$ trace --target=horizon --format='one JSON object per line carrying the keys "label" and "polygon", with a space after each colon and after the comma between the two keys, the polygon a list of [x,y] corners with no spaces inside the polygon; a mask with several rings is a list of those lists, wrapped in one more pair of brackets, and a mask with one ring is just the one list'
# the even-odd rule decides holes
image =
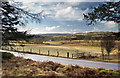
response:
{"label": "horizon", "polygon": [[51,33],[45,33],[33,34],[29,34],[32,35],[51,35],[62,34],[60,35],[64,34],[62,35],[67,34],[74,34],[72,35],[76,34],[89,33],[98,33],[105,32],[103,33],[107,32],[112,33],[110,32],[117,33],[119,32],[111,31],[99,31],[97,32],[84,32],[72,33],[53,33],[55,32]]}

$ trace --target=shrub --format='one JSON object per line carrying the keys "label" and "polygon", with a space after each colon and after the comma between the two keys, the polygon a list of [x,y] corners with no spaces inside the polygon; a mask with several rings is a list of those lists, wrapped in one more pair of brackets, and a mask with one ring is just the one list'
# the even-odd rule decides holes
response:
{"label": "shrub", "polygon": [[100,70],[99,72],[101,76],[106,77],[110,77],[113,78],[111,77],[117,78],[118,78],[118,77],[120,73],[116,71],[112,70]]}
{"label": "shrub", "polygon": [[116,76],[118,76],[120,73],[116,71],[112,70],[109,70],[109,75]]}
{"label": "shrub", "polygon": [[7,60],[11,59],[14,55],[10,53],[4,52],[2,54],[2,58],[3,60]]}
{"label": "shrub", "polygon": [[68,65],[65,69],[65,71],[70,71],[74,70],[74,67],[72,65]]}
{"label": "shrub", "polygon": [[63,42],[61,42],[61,44],[66,44]]}
{"label": "shrub", "polygon": [[120,73],[120,69],[116,70],[113,70]]}
{"label": "shrub", "polygon": [[57,72],[61,73],[64,69],[65,68],[57,68],[56,71]]}
{"label": "shrub", "polygon": [[116,76],[120,76],[120,73],[118,72],[114,72],[113,70],[113,75]]}
{"label": "shrub", "polygon": [[57,78],[57,74],[56,76],[55,72],[50,71],[45,73],[48,77],[49,78]]}
{"label": "shrub", "polygon": [[106,70],[103,68],[98,68],[99,72],[101,70]]}
{"label": "shrub", "polygon": [[69,77],[82,78],[95,78],[99,76],[99,75],[98,71],[86,68],[84,69],[78,68],[71,71],[67,72],[66,71],[66,75]]}
{"label": "shrub", "polygon": [[107,75],[108,71],[106,70],[100,70],[99,73],[102,74]]}
{"label": "shrub", "polygon": [[50,43],[43,43],[46,45],[50,45]]}
{"label": "shrub", "polygon": [[62,67],[64,66],[58,63],[55,63],[51,61],[48,62],[42,62],[39,64],[39,68],[41,68],[45,69],[45,68],[53,70],[51,71],[56,71],[58,69],[56,68]]}

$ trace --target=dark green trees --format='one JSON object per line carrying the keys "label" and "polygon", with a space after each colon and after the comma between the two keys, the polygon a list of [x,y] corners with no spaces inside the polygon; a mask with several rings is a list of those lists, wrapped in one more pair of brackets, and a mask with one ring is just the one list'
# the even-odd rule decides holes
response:
{"label": "dark green trees", "polygon": [[104,48],[107,52],[109,58],[111,51],[113,51],[115,48],[115,37],[110,35],[111,36],[107,35],[109,36],[106,36],[102,38],[102,44],[101,42],[102,46],[101,45],[102,49]]}
{"label": "dark green trees", "polygon": [[42,15],[41,17],[41,13],[35,14],[29,13],[29,12],[17,7],[18,6],[15,6],[9,3],[10,2],[0,1],[0,13],[1,11],[0,20],[2,21],[0,25],[1,25],[2,29],[2,33],[3,37],[2,36],[3,40],[2,38],[4,44],[9,44],[8,41],[9,40],[18,40],[27,38],[27,31],[23,32],[18,32],[16,25],[19,25],[24,26],[27,22],[28,24],[28,19],[32,19],[32,21],[35,21],[40,23]]}
{"label": "dark green trees", "polygon": [[[101,42],[102,46],[101,50],[103,54],[103,48],[105,48],[108,54],[109,57],[110,53],[113,49],[115,45],[115,39],[113,39],[113,35],[115,35],[118,39],[119,41],[120,33],[120,1],[117,2],[107,2],[103,4],[98,6],[99,7],[95,7],[93,11],[87,14],[82,14],[84,15],[84,19],[87,20],[87,24],[89,25],[94,24],[98,21],[113,21],[118,24],[119,31],[118,29],[119,32],[116,34],[108,35],[107,33],[107,37],[105,34],[105,37],[103,37]],[[118,48],[120,47],[119,45]]]}
{"label": "dark green trees", "polygon": [[94,24],[98,21],[113,21],[118,24],[118,27],[119,31],[118,29],[119,33],[118,34],[114,34],[118,37],[120,36],[120,1],[118,2],[108,2],[98,6],[99,7],[95,7],[93,11],[87,14],[82,14],[84,15],[84,19],[87,20],[87,24],[89,25]]}
{"label": "dark green trees", "polygon": [[98,6],[99,7],[95,7],[93,11],[87,14],[84,14],[84,18],[87,20],[88,24],[89,25],[93,24],[98,21],[114,21],[116,23],[120,23],[120,1],[118,2],[108,2]]}

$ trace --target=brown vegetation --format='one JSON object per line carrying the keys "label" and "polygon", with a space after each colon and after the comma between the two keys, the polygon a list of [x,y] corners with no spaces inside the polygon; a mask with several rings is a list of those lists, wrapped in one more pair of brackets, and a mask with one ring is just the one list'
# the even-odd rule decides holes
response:
{"label": "brown vegetation", "polygon": [[9,76],[14,77],[12,76],[17,77],[21,77],[19,76],[28,77],[42,77],[44,78],[44,76],[51,78],[73,78],[71,77],[76,78],[97,78],[95,77],[100,78],[109,78],[107,77],[112,78],[117,78],[120,73],[120,70],[108,70],[101,68],[93,68],[81,67],[77,65],[62,65],[58,63],[55,63],[51,61],[45,62],[37,62],[30,59],[25,59],[21,57],[12,57],[12,58],[8,60],[4,59],[3,60],[3,66],[2,70],[3,72],[2,76],[5,77],[11,77]]}

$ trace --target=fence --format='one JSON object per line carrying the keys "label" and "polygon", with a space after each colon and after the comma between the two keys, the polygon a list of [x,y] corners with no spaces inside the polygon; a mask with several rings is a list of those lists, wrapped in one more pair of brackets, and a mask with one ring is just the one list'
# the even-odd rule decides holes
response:
{"label": "fence", "polygon": [[13,51],[23,52],[28,53],[32,53],[44,55],[53,56],[62,57],[73,58],[77,58],[81,56],[84,56],[80,54],[89,55],[99,56],[101,54],[97,53],[83,52],[77,51],[79,50],[74,50],[64,49],[58,48],[44,47],[40,47],[26,46],[22,47],[18,46],[14,47],[16,46],[13,47],[12,45],[12,47],[8,46],[2,46],[2,49]]}

